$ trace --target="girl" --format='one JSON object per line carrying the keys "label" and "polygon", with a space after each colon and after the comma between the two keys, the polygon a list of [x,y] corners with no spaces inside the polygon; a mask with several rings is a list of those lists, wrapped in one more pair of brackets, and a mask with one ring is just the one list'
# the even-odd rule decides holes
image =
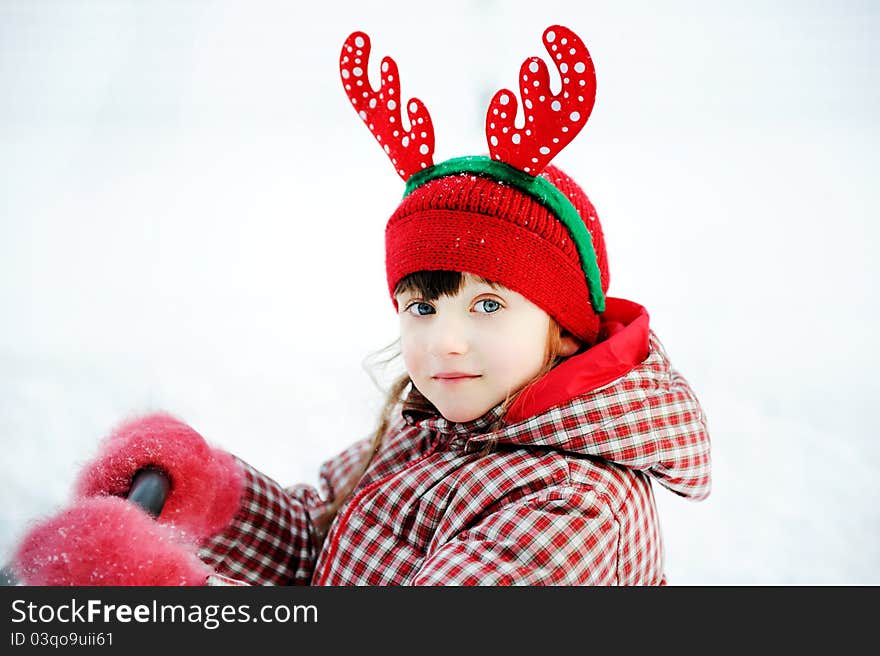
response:
{"label": "girl", "polygon": [[[495,94],[486,117],[490,156],[460,158],[434,165],[430,116],[417,99],[407,104],[410,129],[402,129],[396,64],[385,57],[378,93],[365,80],[370,40],[358,31],[344,43],[339,64],[347,95],[407,183],[407,193],[386,225],[386,268],[389,293],[400,318],[400,346],[407,375],[393,385],[376,431],[321,467],[321,491],[303,485],[284,488],[241,461],[208,446],[193,429],[164,413],[133,420],[119,427],[79,478],[77,504],[28,534],[15,559],[19,577],[32,584],[157,584],[200,583],[350,585],[665,584],[662,543],[651,480],[694,500],[709,495],[709,440],[700,405],[684,379],[672,369],[641,305],[605,296],[609,278],[604,238],[596,211],[579,185],[549,161],[584,125],[594,102],[595,78],[587,50],[572,31],[555,25],[544,32],[544,42],[564,81],[560,93],[551,94],[542,60],[528,59],[520,71],[527,127],[515,127],[516,97],[506,89]],[[172,482],[167,501],[156,521],[120,498],[143,468],[161,468]],[[131,555],[132,534],[151,538],[150,553]],[[83,555],[63,564],[54,555],[62,551]]]}

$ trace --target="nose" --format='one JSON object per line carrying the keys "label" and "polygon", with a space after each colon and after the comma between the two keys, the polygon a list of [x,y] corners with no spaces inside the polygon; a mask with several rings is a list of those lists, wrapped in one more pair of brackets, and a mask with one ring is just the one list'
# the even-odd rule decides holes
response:
{"label": "nose", "polygon": [[439,315],[431,327],[428,344],[428,350],[431,355],[438,357],[443,357],[451,355],[463,355],[469,351],[469,339],[464,321],[454,316],[447,315]]}

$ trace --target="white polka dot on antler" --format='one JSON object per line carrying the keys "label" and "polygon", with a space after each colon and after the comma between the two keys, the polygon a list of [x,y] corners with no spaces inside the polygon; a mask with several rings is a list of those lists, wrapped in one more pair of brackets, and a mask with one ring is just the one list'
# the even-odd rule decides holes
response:
{"label": "white polka dot on antler", "polygon": [[[368,80],[369,52],[369,39],[364,33],[356,33],[345,45],[340,58],[340,73],[348,95],[356,109],[359,116],[367,125],[404,180],[417,171],[432,165],[431,158],[433,131],[427,111],[418,101],[411,100],[406,103],[397,99],[401,96],[399,83],[395,80],[398,70],[393,59],[386,57],[381,62],[381,84],[378,90],[373,89]],[[408,134],[396,128],[401,122],[400,107],[408,107],[411,130]],[[420,140],[416,137],[416,124],[426,124],[419,130]],[[363,105],[357,103],[363,91]],[[361,47],[365,50],[355,50],[353,46]],[[345,82],[352,78],[351,85]],[[351,56],[354,51],[358,57]]]}

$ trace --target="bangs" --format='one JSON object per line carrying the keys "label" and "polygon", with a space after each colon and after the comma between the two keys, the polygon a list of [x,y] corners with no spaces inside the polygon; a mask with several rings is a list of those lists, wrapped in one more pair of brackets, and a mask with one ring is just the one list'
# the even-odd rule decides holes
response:
{"label": "bangs", "polygon": [[497,287],[496,283],[481,277],[455,271],[437,270],[415,272],[406,276],[397,283],[394,292],[395,296],[405,292],[414,293],[426,301],[432,301],[442,296],[453,296],[460,292],[464,286],[468,277],[478,280],[493,287]]}

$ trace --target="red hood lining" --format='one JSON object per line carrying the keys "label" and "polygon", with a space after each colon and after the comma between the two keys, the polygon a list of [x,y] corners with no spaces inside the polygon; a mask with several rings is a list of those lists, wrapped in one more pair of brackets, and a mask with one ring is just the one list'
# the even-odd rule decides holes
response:
{"label": "red hood lining", "polygon": [[606,301],[606,311],[601,315],[600,340],[597,344],[585,351],[566,360],[523,391],[514,402],[504,417],[504,422],[509,425],[543,413],[551,408],[565,403],[576,397],[598,389],[625,375],[645,360],[649,353],[649,315],[643,306],[628,300],[608,297]]}

